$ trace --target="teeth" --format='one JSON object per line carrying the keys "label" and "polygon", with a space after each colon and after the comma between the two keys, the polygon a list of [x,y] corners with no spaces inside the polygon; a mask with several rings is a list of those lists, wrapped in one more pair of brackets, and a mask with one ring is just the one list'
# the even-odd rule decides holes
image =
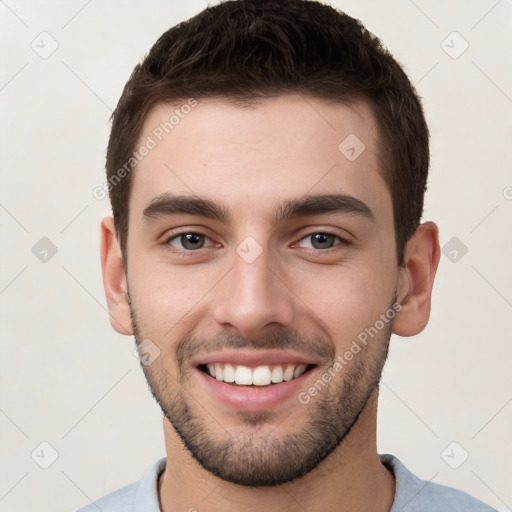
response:
{"label": "teeth", "polygon": [[293,365],[287,365],[285,371],[284,369],[283,378],[285,381],[289,381],[292,380],[294,374],[294,370],[295,366]]}
{"label": "teeth", "polygon": [[217,380],[223,380],[223,374],[224,372],[223,365],[216,363],[215,366],[215,376]]}
{"label": "teeth", "polygon": [[283,370],[281,366],[277,366],[272,370],[271,377],[271,381],[274,383],[279,383],[283,381]]}
{"label": "teeth", "polygon": [[228,363],[224,365],[224,369],[223,380],[226,382],[230,383],[235,382],[235,370],[233,366]]}
{"label": "teeth", "polygon": [[296,378],[305,372],[306,366],[305,364],[299,364],[295,369],[293,374],[293,378]]}
{"label": "teeth", "polygon": [[263,365],[253,368],[241,365],[235,365],[228,363],[211,363],[207,365],[208,373],[217,380],[240,385],[245,385],[266,386],[272,383],[280,383],[284,381],[289,381],[300,376],[305,372],[307,365],[302,363],[300,364],[291,364],[271,366]]}
{"label": "teeth", "polygon": [[239,385],[252,385],[252,372],[250,368],[243,366],[239,365],[241,366],[238,366],[235,372],[235,383]]}
{"label": "teeth", "polygon": [[254,369],[252,377],[252,381],[253,385],[262,386],[269,385],[271,382],[271,372],[269,366],[260,366]]}

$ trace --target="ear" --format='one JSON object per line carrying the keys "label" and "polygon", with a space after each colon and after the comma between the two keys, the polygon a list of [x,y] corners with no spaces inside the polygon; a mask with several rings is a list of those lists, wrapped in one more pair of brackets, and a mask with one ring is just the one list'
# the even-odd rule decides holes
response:
{"label": "ear", "polygon": [[412,336],[421,332],[427,324],[430,316],[432,290],[435,276],[440,258],[440,250],[437,225],[432,222],[427,222],[420,225],[415,234],[406,245],[404,257],[404,264],[400,271],[398,285],[398,302],[402,304],[402,308],[397,314],[393,323],[393,333],[402,336]]}
{"label": "ear", "polygon": [[101,223],[101,262],[103,278],[103,282],[110,316],[110,321],[113,328],[121,334],[128,335],[133,335],[133,330],[127,294],[127,280],[121,252],[117,237],[114,221],[112,216],[106,216]]}

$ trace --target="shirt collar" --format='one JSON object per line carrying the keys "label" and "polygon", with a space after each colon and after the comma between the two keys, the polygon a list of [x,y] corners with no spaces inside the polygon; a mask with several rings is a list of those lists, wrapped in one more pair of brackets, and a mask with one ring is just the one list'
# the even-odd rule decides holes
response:
{"label": "shirt collar", "polygon": [[146,473],[140,482],[134,502],[133,507],[133,512],[138,512],[142,511],[147,512],[161,512],[158,494],[158,482],[161,472],[164,471],[166,464],[166,456],[157,460]]}

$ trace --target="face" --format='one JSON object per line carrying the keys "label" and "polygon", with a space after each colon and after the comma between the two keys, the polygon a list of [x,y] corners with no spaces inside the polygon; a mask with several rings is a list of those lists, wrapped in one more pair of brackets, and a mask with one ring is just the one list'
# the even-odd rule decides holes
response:
{"label": "face", "polygon": [[[250,108],[236,107],[221,99],[200,99],[193,109],[158,105],[147,116],[139,145],[152,138],[156,144],[134,170],[129,212],[127,283],[133,329],[138,344],[149,344],[159,355],[151,363],[142,365],[153,395],[192,456],[207,470],[224,480],[248,486],[273,486],[304,476],[337,449],[356,424],[372,392],[376,391],[387,353],[399,275],[396,258],[391,197],[381,173],[378,155],[378,135],[371,109],[361,100],[348,105],[290,95],[264,100]],[[182,114],[167,135],[158,130],[178,109]]]}

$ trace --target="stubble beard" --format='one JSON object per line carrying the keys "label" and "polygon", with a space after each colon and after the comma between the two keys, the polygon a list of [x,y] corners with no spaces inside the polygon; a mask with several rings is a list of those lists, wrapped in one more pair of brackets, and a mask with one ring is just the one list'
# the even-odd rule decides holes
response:
{"label": "stubble beard", "polygon": [[[187,389],[191,368],[187,367],[185,354],[192,354],[201,344],[200,340],[189,338],[180,344],[178,359],[179,367],[179,377],[175,378],[158,359],[149,365],[141,365],[153,397],[191,455],[203,468],[222,480],[249,487],[272,487],[299,479],[313,470],[343,443],[357,422],[371,395],[378,388],[383,368],[388,355],[392,326],[391,321],[330,381],[328,385],[305,405],[297,403],[307,420],[303,426],[281,439],[271,433],[278,431],[278,424],[273,423],[273,411],[251,412],[238,411],[239,427],[228,431],[220,424],[221,437],[215,435],[207,425],[212,422],[212,418],[193,395],[194,391]],[[294,346],[290,335],[283,338],[273,337],[265,342],[254,343],[240,338],[227,337],[230,346],[258,348],[265,347],[284,348],[274,343],[279,339],[288,339],[287,346]],[[140,329],[132,303],[130,307],[135,338],[138,346],[145,338]],[[325,340],[320,345],[314,340],[322,354],[330,353],[330,362],[322,369],[326,372],[335,363],[334,354],[328,349]],[[309,346],[311,340],[303,340],[299,346]]]}

